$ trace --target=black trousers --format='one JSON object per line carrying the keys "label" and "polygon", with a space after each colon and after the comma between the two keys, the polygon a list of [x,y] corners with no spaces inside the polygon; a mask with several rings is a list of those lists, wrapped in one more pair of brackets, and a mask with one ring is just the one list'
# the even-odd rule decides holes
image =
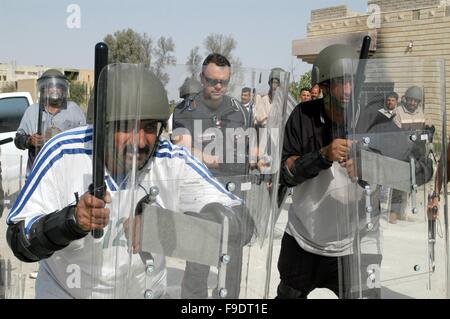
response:
{"label": "black trousers", "polygon": [[[355,286],[355,282],[359,282],[356,278],[359,271],[353,268],[357,264],[352,260],[357,256],[331,257],[317,255],[306,251],[301,248],[293,237],[285,233],[282,240],[280,254],[278,262],[278,268],[280,275],[280,283],[277,290],[277,299],[305,299],[311,291],[317,288],[327,288],[334,292],[338,297],[343,299],[360,297],[358,288]],[[364,255],[361,259],[363,272],[369,264],[381,264],[381,255],[375,254],[373,255]],[[362,298],[380,298],[380,288],[365,289],[363,291]]]}

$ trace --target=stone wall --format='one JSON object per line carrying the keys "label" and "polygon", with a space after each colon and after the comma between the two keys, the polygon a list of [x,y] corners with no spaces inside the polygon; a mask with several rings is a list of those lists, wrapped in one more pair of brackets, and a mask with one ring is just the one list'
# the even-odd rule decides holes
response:
{"label": "stone wall", "polygon": [[443,1],[439,0],[399,0],[395,1],[389,0],[369,0],[367,5],[375,4],[381,7],[381,12],[387,12],[403,10],[412,9],[423,8],[428,7],[437,6]]}
{"label": "stone wall", "polygon": [[[381,14],[377,28],[376,51],[371,58],[386,59],[386,63],[383,67],[387,72],[378,79],[371,80],[385,82],[391,80],[395,85],[394,89],[401,97],[409,85],[418,85],[424,87],[426,96],[425,111],[432,122],[439,123],[441,117],[440,108],[443,104],[447,106],[448,129],[450,132],[450,36],[450,0],[448,6],[443,5],[445,1],[429,0],[403,0],[394,2],[386,0],[369,0],[368,4],[377,4],[381,6]],[[307,38],[304,42],[304,46],[308,45],[307,39],[317,42],[321,38],[325,39],[331,37],[358,32],[374,30],[369,24],[370,13],[355,15],[348,15],[331,19],[331,13],[336,7],[323,9],[322,20],[311,20],[307,28]],[[435,63],[438,59],[444,60],[445,70],[445,79],[438,78],[440,66]],[[440,90],[443,80],[445,80],[446,94],[446,104],[441,101]],[[380,75],[380,68],[371,74]],[[328,19],[325,18],[325,12],[329,12]],[[408,47],[411,41],[413,47]]]}
{"label": "stone wall", "polygon": [[317,21],[331,19],[339,18],[343,18],[347,17],[348,11],[347,6],[343,5],[340,6],[330,7],[322,9],[312,10],[311,13],[311,21]]}

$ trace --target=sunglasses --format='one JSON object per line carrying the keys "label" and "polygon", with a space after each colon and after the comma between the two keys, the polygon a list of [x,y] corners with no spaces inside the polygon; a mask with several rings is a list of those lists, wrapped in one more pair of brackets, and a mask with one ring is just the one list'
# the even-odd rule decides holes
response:
{"label": "sunglasses", "polygon": [[212,86],[216,86],[217,84],[221,84],[223,86],[228,86],[228,85],[230,81],[229,79],[227,80],[221,80],[208,78],[203,72],[203,77],[208,84],[208,85]]}

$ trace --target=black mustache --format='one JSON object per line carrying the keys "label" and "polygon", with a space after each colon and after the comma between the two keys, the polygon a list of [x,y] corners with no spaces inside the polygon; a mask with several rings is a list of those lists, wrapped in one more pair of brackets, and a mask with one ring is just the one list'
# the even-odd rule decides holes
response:
{"label": "black mustache", "polygon": [[[123,154],[133,153],[135,151],[135,147],[131,144],[126,144],[123,150]],[[149,146],[147,144],[145,147],[137,149],[137,153],[140,155],[141,154],[149,154],[150,152],[151,151]]]}

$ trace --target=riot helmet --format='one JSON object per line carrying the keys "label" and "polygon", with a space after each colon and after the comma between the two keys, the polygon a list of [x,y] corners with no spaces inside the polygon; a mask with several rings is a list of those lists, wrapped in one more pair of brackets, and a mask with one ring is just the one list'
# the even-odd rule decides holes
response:
{"label": "riot helmet", "polygon": [[322,85],[324,89],[323,92],[324,101],[328,104],[330,103],[339,107],[342,108],[346,107],[350,101],[352,90],[351,83],[346,83],[351,81],[353,75],[356,74],[358,56],[355,50],[351,46],[339,44],[335,44],[327,47],[322,50],[317,57],[312,68],[311,81],[312,86],[317,84]]}
{"label": "riot helmet", "polygon": [[[107,107],[106,122],[110,122],[124,120],[143,119],[152,119],[164,123],[169,119],[170,115],[167,93],[163,85],[153,72],[147,69],[137,72],[137,69],[140,69],[139,65],[129,64],[116,64],[114,65],[109,65],[107,75],[108,80],[107,91]],[[93,124],[94,120],[94,104],[92,95],[90,99],[87,115],[87,124]],[[131,112],[129,107],[109,107],[112,105],[119,105],[119,103],[124,106],[132,104],[139,105],[139,113]],[[138,90],[140,94],[136,96]],[[138,80],[134,79],[138,76]]]}
{"label": "riot helmet", "polygon": [[412,112],[416,111],[423,101],[423,89],[417,86],[411,86],[406,90],[405,95],[405,99],[404,103],[405,107],[408,111]]}
{"label": "riot helmet", "polygon": [[273,80],[276,79],[280,82],[281,80],[281,74],[285,72],[282,68],[276,67],[278,68],[273,68],[270,73],[269,77],[268,84],[271,85]]}
{"label": "riot helmet", "polygon": [[180,93],[180,98],[184,99],[191,95],[199,93],[202,89],[202,85],[199,81],[192,77],[187,77],[182,85],[179,89]]}
{"label": "riot helmet", "polygon": [[356,73],[356,68],[352,65],[353,61],[357,61],[358,56],[354,49],[349,46],[340,44],[336,44],[327,47],[322,50],[317,57],[312,68],[311,81],[312,86],[331,80],[331,79],[339,76],[344,77],[349,69]]}
{"label": "riot helmet", "polygon": [[[170,116],[167,93],[163,85],[153,72],[141,65],[131,64],[115,64],[107,66],[102,72],[97,87],[99,93],[96,103],[104,103],[106,110],[106,126],[105,139],[106,165],[115,177],[129,173],[133,165],[133,158],[136,159],[137,168],[142,170],[159,147],[159,138]],[[91,98],[87,116],[87,123],[94,123],[94,104]]]}
{"label": "riot helmet", "polygon": [[69,82],[67,78],[59,71],[55,69],[51,69],[44,72],[41,77],[37,81],[37,86],[39,94],[39,97],[41,104],[48,105],[55,107],[62,107],[66,103],[69,93]]}

